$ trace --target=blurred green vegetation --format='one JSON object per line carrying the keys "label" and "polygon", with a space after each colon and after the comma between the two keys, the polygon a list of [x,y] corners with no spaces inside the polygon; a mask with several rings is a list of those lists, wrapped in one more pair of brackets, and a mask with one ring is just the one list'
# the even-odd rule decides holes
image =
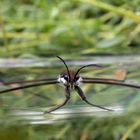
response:
{"label": "blurred green vegetation", "polygon": [[0,56],[10,57],[21,56],[30,56],[34,55],[43,57],[57,54],[61,54],[66,55],[70,53],[74,55],[78,53],[80,55],[103,54],[134,54],[139,53],[140,35],[140,26],[139,7],[140,1],[138,0],[131,1],[121,0],[117,1],[109,0],[102,1],[92,0],[83,1],[85,0],[60,0],[62,1],[56,0],[14,0],[0,0],[0,48]]}
{"label": "blurred green vegetation", "polygon": [[[45,140],[43,139],[52,140],[80,140],[108,140],[136,140],[140,137],[139,130],[140,119],[136,118],[139,116],[136,112],[134,116],[134,114],[128,114],[125,116],[109,118],[108,117],[103,119],[99,118],[87,117],[89,118],[81,118],[83,117],[72,119],[74,120],[67,120],[67,122],[62,122],[57,124],[45,125],[25,125],[21,127],[21,125],[12,125],[14,126],[10,128],[7,126],[3,126],[0,130],[0,138],[3,140],[7,140],[13,138],[13,140],[21,140],[19,139],[26,140],[33,140],[31,139],[40,140]],[[128,117],[127,115],[133,116],[129,118]],[[124,127],[123,125],[125,125],[125,129]],[[4,132],[6,131],[7,133]]]}
{"label": "blurred green vegetation", "polygon": [[[110,0],[44,0],[0,0],[0,57],[11,58],[22,58],[27,57],[31,58],[42,57],[52,57],[58,55],[63,56],[70,59],[74,55],[72,59],[78,56],[109,55],[125,55],[140,54],[140,0],[135,0],[131,1],[125,0],[120,0],[116,1]],[[20,91],[14,94],[3,94],[0,99],[1,107],[0,113],[1,117],[0,140],[45,140],[65,139],[72,140],[138,140],[140,136],[139,130],[140,124],[140,112],[128,112],[122,116],[98,118],[99,117],[81,117],[54,124],[44,125],[24,125],[17,121],[17,124],[3,124],[2,120],[6,119],[3,112],[2,108],[17,107],[33,107],[37,105],[43,107],[45,107],[50,104],[54,105],[61,102],[60,94],[64,91],[55,86],[50,86],[48,87],[44,87]],[[56,75],[63,69],[55,70],[53,68],[45,69],[34,68],[28,69],[23,68],[19,70],[11,70],[1,69],[0,76],[5,80],[11,76],[15,77],[22,72],[22,79],[29,80],[40,78],[35,75],[40,73],[52,76]],[[103,93],[94,101],[101,102],[99,99],[103,100],[107,94],[104,93],[131,93],[139,93],[139,91],[118,88],[109,88],[106,86],[101,87],[95,86],[94,90],[89,86],[83,86],[84,92],[98,92]],[[139,66],[136,67],[132,65],[130,68],[128,78],[135,80],[139,83]],[[139,96],[137,94],[134,99],[129,105],[132,106],[135,111],[140,108],[139,105]],[[39,99],[33,95],[34,91],[38,93],[44,93],[49,90],[47,96],[48,100]],[[92,94],[87,96],[91,99],[97,96]],[[102,74],[102,70],[94,73],[98,75]],[[75,103],[78,101],[77,97],[73,97]],[[112,102],[115,101],[120,97],[112,99]],[[86,75],[95,75],[92,72]],[[57,91],[59,94],[53,94]],[[113,97],[109,96],[108,100]],[[110,73],[109,69],[106,73]],[[2,89],[6,87],[0,87]],[[39,76],[43,77],[44,75]]]}

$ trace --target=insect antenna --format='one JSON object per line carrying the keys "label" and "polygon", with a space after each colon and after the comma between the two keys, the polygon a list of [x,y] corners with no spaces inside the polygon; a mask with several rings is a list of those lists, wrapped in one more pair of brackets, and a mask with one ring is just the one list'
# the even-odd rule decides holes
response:
{"label": "insect antenna", "polygon": [[70,82],[71,80],[71,78],[69,69],[66,63],[61,57],[57,56],[57,58],[58,58],[62,61],[65,66],[66,67],[69,78]]}
{"label": "insect antenna", "polygon": [[88,64],[90,65],[85,65],[79,68],[76,73],[74,77],[74,81],[76,78],[76,77],[83,68],[84,70],[84,68],[93,66],[98,68],[102,68],[103,66],[95,64]]}

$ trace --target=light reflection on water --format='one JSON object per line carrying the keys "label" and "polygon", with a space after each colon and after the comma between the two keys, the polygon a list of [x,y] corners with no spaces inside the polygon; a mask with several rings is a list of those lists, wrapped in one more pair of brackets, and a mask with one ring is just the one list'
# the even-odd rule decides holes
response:
{"label": "light reflection on water", "polygon": [[[92,107],[88,106],[80,106],[82,107],[67,108],[63,108],[55,111],[51,113],[45,114],[44,115],[44,111],[38,111],[20,110],[11,110],[8,115],[8,116],[12,117],[16,117],[19,121],[19,119],[25,123],[32,124],[51,124],[60,122],[65,121],[69,119],[75,118],[78,117],[109,117],[123,114],[124,110],[125,109],[121,106],[109,107],[107,108],[111,109],[115,111],[108,111]],[[47,109],[42,109],[45,110]]]}

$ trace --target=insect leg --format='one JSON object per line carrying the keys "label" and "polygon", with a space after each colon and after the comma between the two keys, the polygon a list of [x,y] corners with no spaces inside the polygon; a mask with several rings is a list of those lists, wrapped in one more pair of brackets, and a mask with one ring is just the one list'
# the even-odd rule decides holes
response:
{"label": "insect leg", "polygon": [[69,101],[70,97],[70,91],[69,87],[66,86],[65,89],[65,99],[63,103],[56,107],[48,111],[45,111],[44,114],[48,113],[52,113],[51,112],[56,110],[62,107]]}
{"label": "insect leg", "polygon": [[75,89],[79,95],[82,99],[84,101],[88,104],[95,107],[105,110],[110,111],[114,111],[112,110],[107,108],[94,104],[90,103],[86,98],[82,90],[79,86],[75,86]]}

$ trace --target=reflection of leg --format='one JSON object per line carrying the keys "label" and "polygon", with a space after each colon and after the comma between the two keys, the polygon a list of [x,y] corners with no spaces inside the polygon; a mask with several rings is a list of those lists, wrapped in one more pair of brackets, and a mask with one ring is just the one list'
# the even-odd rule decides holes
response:
{"label": "reflection of leg", "polygon": [[48,99],[46,100],[50,99],[46,96],[38,93],[34,93],[36,94],[32,94],[39,97],[43,99]]}
{"label": "reflection of leg", "polygon": [[114,111],[112,110],[107,108],[97,105],[90,103],[86,98],[83,92],[80,87],[76,86],[75,85],[75,89],[79,95],[82,99],[84,101],[88,104],[92,106],[96,107],[109,111]]}
{"label": "reflection of leg", "polygon": [[45,113],[51,113],[51,112],[56,110],[62,107],[67,103],[70,98],[70,91],[68,87],[65,87],[65,96],[66,98],[63,103],[58,106],[57,107],[52,109],[48,111],[43,112]]}

